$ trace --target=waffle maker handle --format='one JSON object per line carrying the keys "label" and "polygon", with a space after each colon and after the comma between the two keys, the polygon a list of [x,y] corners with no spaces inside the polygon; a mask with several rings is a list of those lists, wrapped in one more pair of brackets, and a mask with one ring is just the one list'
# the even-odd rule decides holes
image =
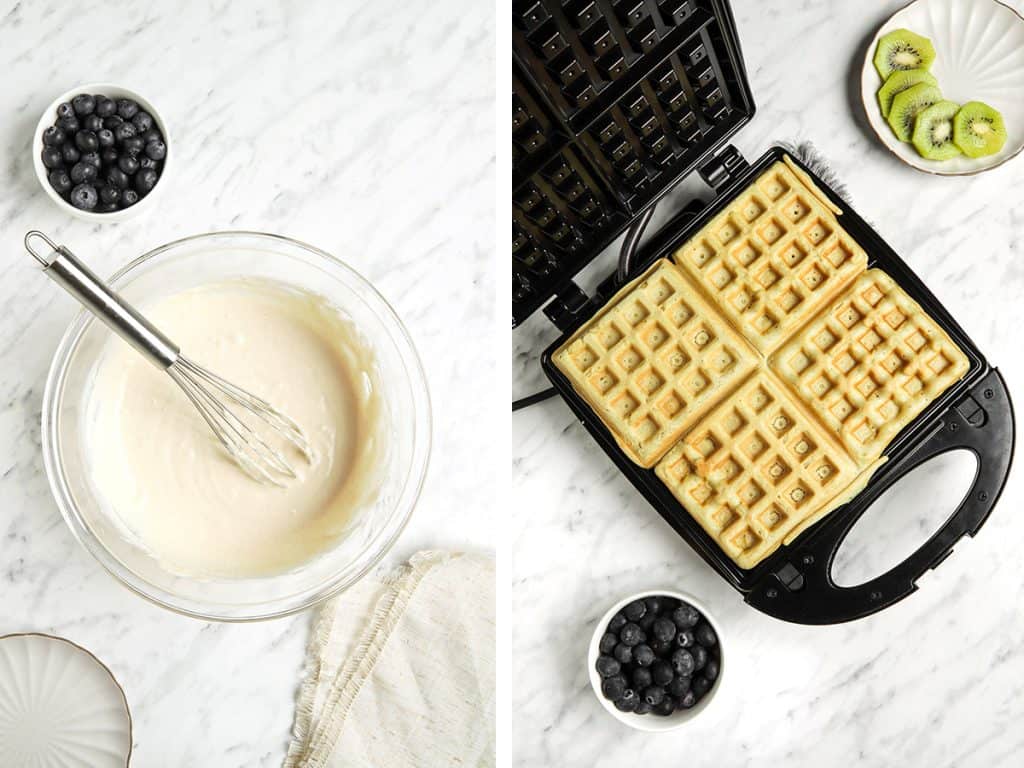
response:
{"label": "waffle maker handle", "polygon": [[[919,449],[890,471],[867,498],[859,499],[855,508],[850,508],[802,545],[793,545],[793,557],[783,566],[767,576],[746,596],[746,601],[763,612],[786,621],[807,624],[832,624],[856,619],[878,612],[917,590],[916,581],[929,570],[937,567],[952,551],[954,545],[964,534],[973,536],[985,522],[1005,484],[1010,468],[1014,445],[1014,421],[1012,405],[1004,382],[997,369],[991,369],[974,387],[940,417],[935,429]],[[831,578],[832,564],[841,543],[859,518],[883,492],[917,467],[936,456],[957,449],[967,449],[977,457],[977,471],[969,491],[943,526],[910,556],[884,574],[854,587],[840,587]]]}

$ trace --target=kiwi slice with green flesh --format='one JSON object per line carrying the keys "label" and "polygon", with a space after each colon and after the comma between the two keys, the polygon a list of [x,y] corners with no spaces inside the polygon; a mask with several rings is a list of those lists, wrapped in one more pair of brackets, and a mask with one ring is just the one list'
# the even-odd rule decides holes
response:
{"label": "kiwi slice with green flesh", "polygon": [[923,69],[927,70],[935,60],[935,51],[929,39],[905,29],[899,29],[891,31],[879,39],[873,62],[876,69],[884,81],[892,72],[902,70]]}
{"label": "kiwi slice with green flesh", "polygon": [[961,151],[954,142],[953,137],[954,130],[953,119],[960,107],[956,102],[942,100],[922,110],[916,115],[912,141],[919,154],[926,159],[937,160],[946,160],[961,154]]}
{"label": "kiwi slice with green flesh", "polygon": [[942,93],[937,87],[924,83],[920,83],[899,93],[894,97],[888,117],[888,122],[898,139],[904,142],[910,142],[913,134],[915,118],[920,111],[942,100]]}
{"label": "kiwi slice with green flesh", "polygon": [[964,104],[956,114],[953,120],[953,138],[955,143],[964,154],[973,159],[997,153],[1003,146],[1006,140],[1006,130],[1001,113],[983,102],[972,101]]}
{"label": "kiwi slice with green flesh", "polygon": [[923,69],[913,69],[893,72],[882,85],[877,94],[883,117],[888,117],[892,102],[895,95],[919,83],[923,83],[934,86],[938,86],[937,81],[931,73]]}

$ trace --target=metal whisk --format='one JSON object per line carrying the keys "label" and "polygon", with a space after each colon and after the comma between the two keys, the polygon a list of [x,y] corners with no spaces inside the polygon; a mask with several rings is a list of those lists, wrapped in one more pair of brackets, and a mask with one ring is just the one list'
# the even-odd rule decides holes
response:
{"label": "metal whisk", "polygon": [[[295,447],[308,462],[312,460],[309,443],[298,425],[264,400],[229,382],[186,358],[177,346],[107,285],[65,247],[57,245],[43,233],[34,230],[27,233],[24,240],[26,250],[44,267],[44,272],[147,359],[170,376],[191,401],[236,464],[257,481],[283,485],[281,478],[296,478],[296,472],[281,453],[260,437],[232,407],[234,406],[264,422],[273,432]],[[50,254],[45,257],[32,248],[32,241],[37,238],[47,245]]]}

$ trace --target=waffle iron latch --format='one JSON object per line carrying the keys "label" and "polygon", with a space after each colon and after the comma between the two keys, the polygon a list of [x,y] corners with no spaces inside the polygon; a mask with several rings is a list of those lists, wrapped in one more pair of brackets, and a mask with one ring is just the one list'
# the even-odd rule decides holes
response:
{"label": "waffle iron latch", "polygon": [[744,157],[733,145],[729,144],[697,168],[698,172],[703,180],[718,192],[729,184],[737,175],[749,166]]}
{"label": "waffle iron latch", "polygon": [[585,308],[589,301],[587,294],[574,282],[570,281],[567,287],[560,292],[543,310],[545,314],[560,331],[565,332],[572,326],[579,313]]}

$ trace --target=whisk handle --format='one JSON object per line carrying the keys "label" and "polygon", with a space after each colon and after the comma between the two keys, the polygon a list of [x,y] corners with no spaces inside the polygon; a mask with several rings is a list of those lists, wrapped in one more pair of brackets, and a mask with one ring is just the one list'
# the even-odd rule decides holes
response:
{"label": "whisk handle", "polygon": [[[179,357],[180,349],[64,246],[58,246],[40,233],[33,232],[26,236],[26,247],[44,265],[44,273],[62,287],[87,309],[156,366],[162,369],[170,367]],[[31,248],[29,238],[38,234],[51,248],[51,256],[47,259],[40,258]]]}

